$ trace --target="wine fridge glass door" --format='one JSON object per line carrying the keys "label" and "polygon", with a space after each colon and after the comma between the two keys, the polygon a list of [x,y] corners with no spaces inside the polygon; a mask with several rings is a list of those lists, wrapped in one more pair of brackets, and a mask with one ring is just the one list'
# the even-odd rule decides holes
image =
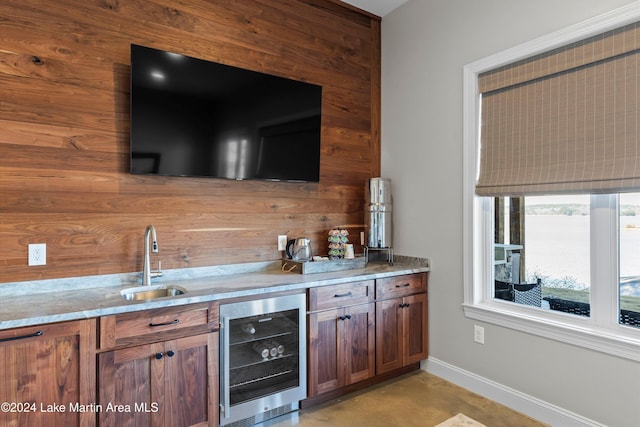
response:
{"label": "wine fridge glass door", "polygon": [[287,403],[306,398],[306,372],[305,337],[306,331],[305,314],[304,295],[302,299],[296,294],[293,300],[286,304],[281,300],[277,309],[272,302],[261,305],[252,301],[244,306],[226,307],[221,305],[221,316],[223,320],[221,351],[222,360],[221,403],[222,421],[226,418],[239,419],[254,415],[255,411],[264,412]]}

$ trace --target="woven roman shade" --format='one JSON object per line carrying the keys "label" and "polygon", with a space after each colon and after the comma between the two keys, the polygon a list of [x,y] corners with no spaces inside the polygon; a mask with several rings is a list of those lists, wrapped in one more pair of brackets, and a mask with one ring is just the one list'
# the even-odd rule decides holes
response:
{"label": "woven roman shade", "polygon": [[478,83],[481,94],[481,130],[480,171],[475,193],[482,196],[517,196],[541,194],[586,193],[606,193],[640,191],[640,21],[621,28],[481,74]]}

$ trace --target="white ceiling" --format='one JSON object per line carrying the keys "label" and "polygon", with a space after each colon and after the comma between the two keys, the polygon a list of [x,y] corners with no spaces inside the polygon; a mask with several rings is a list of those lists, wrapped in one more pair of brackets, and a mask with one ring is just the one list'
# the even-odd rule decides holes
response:
{"label": "white ceiling", "polygon": [[359,8],[376,15],[382,17],[408,1],[409,0],[343,0],[344,2],[352,5]]}

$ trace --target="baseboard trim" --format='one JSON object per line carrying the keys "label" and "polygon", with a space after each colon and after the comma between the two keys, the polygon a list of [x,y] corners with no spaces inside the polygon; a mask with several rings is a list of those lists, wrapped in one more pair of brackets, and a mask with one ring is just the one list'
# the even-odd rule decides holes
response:
{"label": "baseboard trim", "polygon": [[547,402],[498,383],[430,356],[421,368],[430,373],[485,397],[542,422],[552,426],[575,427],[607,427],[604,425]]}

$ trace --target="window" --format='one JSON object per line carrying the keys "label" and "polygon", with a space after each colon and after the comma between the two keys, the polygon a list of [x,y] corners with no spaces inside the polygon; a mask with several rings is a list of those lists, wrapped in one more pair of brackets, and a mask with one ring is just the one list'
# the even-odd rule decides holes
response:
{"label": "window", "polygon": [[640,328],[640,193],[632,194],[620,194],[618,231],[619,235],[619,284],[618,293],[620,312],[620,323]]}
{"label": "window", "polygon": [[[591,317],[591,288],[595,286],[616,287],[615,300],[619,300],[619,306],[610,322],[640,328],[640,193],[625,193],[619,195],[619,202],[605,209],[604,215],[591,215],[591,210],[600,205],[607,205],[610,196],[591,196],[587,195],[523,197],[515,203],[507,198],[495,198],[493,207],[500,212],[495,214],[494,233],[496,242],[494,250],[494,298],[547,310],[553,310],[580,316]],[[592,229],[594,235],[617,234],[608,238],[619,243],[603,252],[592,246]],[[615,272],[619,274],[600,274],[599,282],[592,280],[592,266],[598,271]],[[619,226],[613,229],[608,228],[612,216]],[[519,232],[501,232],[515,227]],[[591,199],[595,202],[592,208]]]}
{"label": "window", "polygon": [[[496,245],[511,244],[512,249],[504,263],[494,260],[494,274],[496,286],[494,297],[513,302],[548,309],[554,309],[581,315],[589,316],[590,290],[591,285],[590,270],[590,195],[556,196],[521,197],[517,204],[519,210],[510,209],[509,226],[517,229],[517,233],[496,233]],[[503,228],[507,221],[504,215],[495,215],[495,230]],[[506,198],[496,198],[495,209],[504,205],[510,207],[515,205]]]}
{"label": "window", "polygon": [[[535,87],[517,80],[531,71],[529,58],[541,58],[552,67],[568,62],[547,59],[571,44],[583,48],[578,42],[608,32],[627,41],[638,39],[619,35],[631,28],[637,35],[640,12],[637,6],[629,6],[467,65],[464,70],[464,313],[469,317],[630,359],[640,361],[640,328],[623,315],[640,312],[640,233],[638,168],[640,155],[637,151],[637,77],[638,49],[616,56],[603,72],[592,73],[605,81],[591,84],[590,65],[576,64],[577,76],[564,69],[554,71],[549,84],[544,77],[534,76]],[[599,105],[585,113],[561,110],[573,99],[578,104],[599,102],[605,91],[616,94],[616,103],[624,96],[626,112],[623,120],[618,119],[619,108],[600,115]],[[479,76],[490,74],[490,79],[481,84],[490,86],[501,79],[514,77],[516,90],[511,97],[503,87],[489,88],[490,96],[480,95]],[[582,179],[586,163],[605,170],[589,183]],[[585,138],[601,147],[588,153],[580,152],[579,145]],[[492,152],[484,151],[487,131],[490,139],[498,141]],[[570,302],[578,308],[560,310],[554,299]],[[610,72],[625,69],[627,77],[612,79]],[[541,93],[545,96],[542,101],[519,102]],[[523,297],[537,286],[540,293],[532,299]],[[572,61],[582,60],[584,55],[571,53],[568,57]],[[595,68],[605,64],[608,59],[593,59]],[[634,86],[631,90],[615,86],[624,81]],[[575,134],[584,127],[589,129],[587,133]],[[481,162],[488,154],[491,164]],[[595,98],[579,98],[586,94]]]}

